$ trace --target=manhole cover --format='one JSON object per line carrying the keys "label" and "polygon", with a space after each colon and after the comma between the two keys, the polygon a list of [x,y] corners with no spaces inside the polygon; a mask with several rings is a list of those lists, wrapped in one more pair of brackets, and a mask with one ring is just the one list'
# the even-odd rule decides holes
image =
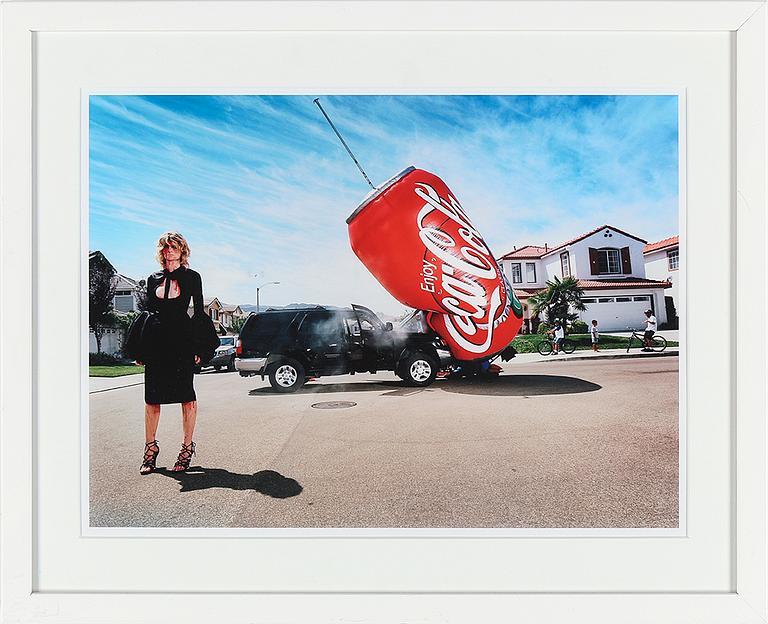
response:
{"label": "manhole cover", "polygon": [[328,401],[312,404],[311,407],[319,409],[339,409],[348,408],[356,406],[356,402],[344,401]]}

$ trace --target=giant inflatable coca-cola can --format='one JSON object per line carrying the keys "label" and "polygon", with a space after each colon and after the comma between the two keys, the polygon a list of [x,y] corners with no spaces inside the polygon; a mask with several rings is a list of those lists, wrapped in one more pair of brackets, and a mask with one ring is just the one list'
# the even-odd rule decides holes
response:
{"label": "giant inflatable coca-cola can", "polygon": [[472,224],[458,201],[439,177],[426,171],[410,167],[370,194],[347,220],[351,245],[357,256],[388,292],[405,305],[427,311],[428,324],[445,340],[456,359],[469,360],[487,357],[504,349],[516,335],[522,323],[522,307],[482,237]]}

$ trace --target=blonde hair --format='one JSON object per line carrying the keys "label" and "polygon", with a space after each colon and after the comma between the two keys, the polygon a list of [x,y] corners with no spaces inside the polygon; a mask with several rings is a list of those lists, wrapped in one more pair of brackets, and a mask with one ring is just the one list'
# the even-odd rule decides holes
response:
{"label": "blonde hair", "polygon": [[191,253],[189,246],[185,238],[180,234],[176,232],[166,232],[158,239],[156,258],[162,267],[166,268],[165,263],[165,259],[162,252],[163,248],[167,245],[173,245],[177,246],[180,252],[180,265],[188,268],[188,259]]}

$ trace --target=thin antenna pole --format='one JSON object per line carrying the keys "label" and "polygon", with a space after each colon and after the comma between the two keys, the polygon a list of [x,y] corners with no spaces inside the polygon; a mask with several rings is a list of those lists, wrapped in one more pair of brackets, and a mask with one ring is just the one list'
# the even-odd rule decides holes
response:
{"label": "thin antenna pole", "polygon": [[329,124],[341,142],[352,159],[371,188],[375,190],[375,187],[366,174],[343,138],[319,102],[319,98],[315,98],[313,101],[318,107]]}

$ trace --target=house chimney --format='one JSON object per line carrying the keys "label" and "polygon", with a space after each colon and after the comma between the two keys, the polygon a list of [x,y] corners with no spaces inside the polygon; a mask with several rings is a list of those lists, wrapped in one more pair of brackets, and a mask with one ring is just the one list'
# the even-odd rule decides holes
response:
{"label": "house chimney", "polygon": [[545,242],[544,249],[545,249],[545,253],[547,252],[548,248],[548,243]]}

